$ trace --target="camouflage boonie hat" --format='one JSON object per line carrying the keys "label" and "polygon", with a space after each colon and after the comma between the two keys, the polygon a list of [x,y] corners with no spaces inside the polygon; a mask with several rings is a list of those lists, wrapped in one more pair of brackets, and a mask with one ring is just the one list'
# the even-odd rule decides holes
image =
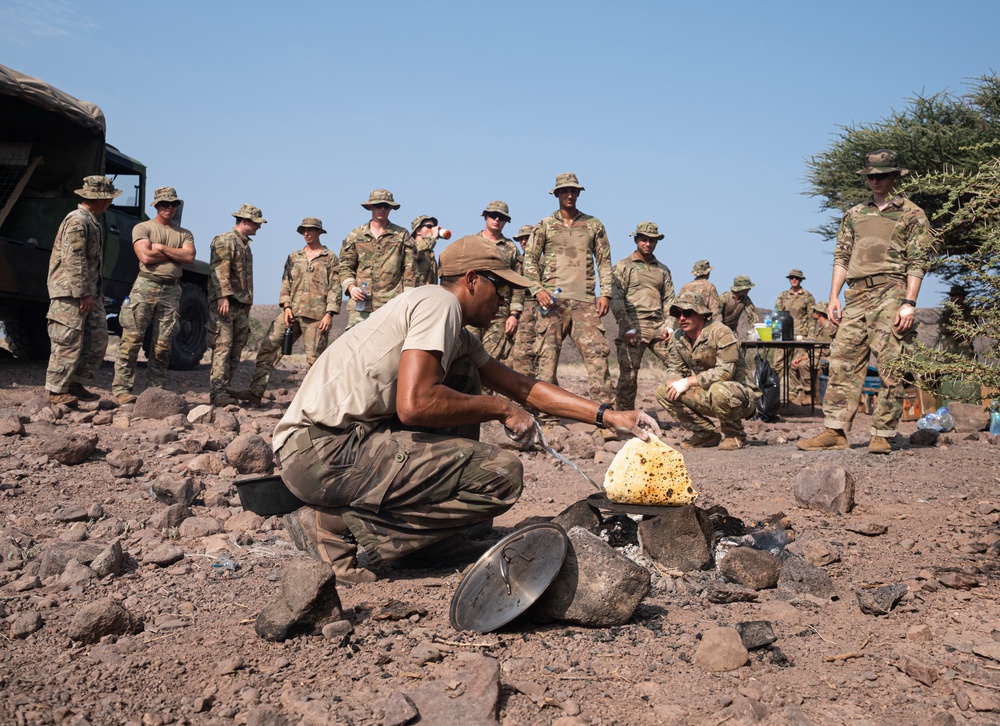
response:
{"label": "camouflage boonie hat", "polygon": [[159,187],[154,192],[154,197],[151,206],[155,206],[162,202],[175,202],[183,204],[183,200],[178,197],[175,188],[171,187]]}
{"label": "camouflage boonie hat", "polygon": [[369,211],[374,204],[388,204],[392,209],[396,210],[400,208],[400,205],[394,201],[393,193],[385,189],[375,189],[370,194],[368,201],[361,203],[362,207]]}
{"label": "camouflage boonie hat", "polygon": [[584,191],[585,189],[579,182],[576,173],[562,173],[557,175],[554,188],[550,190],[549,194],[554,194],[558,189],[565,188],[575,188]]}
{"label": "camouflage boonie hat", "polygon": [[829,315],[828,314],[827,309],[828,305],[826,301],[819,301],[814,304],[813,309],[812,307],[813,312],[819,313],[825,316]]}
{"label": "camouflage boonie hat", "polygon": [[262,225],[267,222],[262,216],[262,212],[258,207],[244,203],[237,212],[231,214],[238,219],[246,219]]}
{"label": "camouflage boonie hat", "polygon": [[522,225],[518,231],[513,237],[514,240],[520,240],[531,236],[534,229],[532,225]]}
{"label": "camouflage boonie hat", "polygon": [[418,228],[420,228],[425,222],[429,221],[433,223],[433,226],[438,226],[438,222],[437,218],[427,215],[421,215],[414,219],[411,225],[411,235],[415,235]]}
{"label": "camouflage boonie hat", "polygon": [[954,296],[960,296],[964,297],[968,295],[966,288],[960,285],[955,284],[951,286],[948,293],[949,297]]}
{"label": "camouflage boonie hat", "polygon": [[899,172],[901,176],[907,175],[910,171],[904,168],[899,165],[896,152],[884,149],[868,152],[865,158],[866,167],[857,171],[856,174],[863,176],[886,173]]}
{"label": "camouflage boonie hat", "polygon": [[803,273],[800,269],[792,268],[786,277],[786,278],[790,278],[794,277],[802,280],[806,279]]}
{"label": "camouflage boonie hat", "polygon": [[707,317],[712,315],[711,310],[705,301],[704,297],[700,292],[694,291],[686,291],[675,298],[670,308],[670,316],[677,318],[681,310],[692,310]]}
{"label": "camouflage boonie hat", "polygon": [[83,188],[74,191],[79,196],[86,199],[114,199],[121,195],[124,191],[115,188],[113,183],[109,178],[98,175],[88,176],[83,179]]}
{"label": "camouflage boonie hat", "polygon": [[484,216],[488,213],[493,212],[501,214],[506,217],[508,222],[511,221],[508,205],[504,202],[499,200],[490,202],[482,212],[482,216]]}
{"label": "camouflage boonie hat", "polygon": [[322,222],[319,218],[313,217],[305,217],[297,228],[297,233],[302,234],[306,228],[318,229],[321,234],[327,233],[323,226]]}
{"label": "camouflage boonie hat", "polygon": [[750,289],[755,286],[747,275],[738,275],[734,277],[733,284],[730,291],[737,292]]}
{"label": "camouflage boonie hat", "polygon": [[710,264],[708,260],[699,260],[694,265],[691,274],[696,277],[709,274],[714,269]]}
{"label": "camouflage boonie hat", "polygon": [[652,222],[645,221],[637,224],[636,230],[630,236],[635,237],[640,236],[644,236],[650,239],[658,241],[664,238],[664,235],[660,233],[656,224]]}

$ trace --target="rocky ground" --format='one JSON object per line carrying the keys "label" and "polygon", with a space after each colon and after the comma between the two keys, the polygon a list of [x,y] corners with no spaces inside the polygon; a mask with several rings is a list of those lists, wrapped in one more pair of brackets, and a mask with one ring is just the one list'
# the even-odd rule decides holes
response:
{"label": "rocky ground", "polygon": [[[256,616],[273,602],[285,572],[309,561],[290,544],[278,521],[243,512],[233,483],[246,471],[269,469],[265,442],[302,377],[301,356],[292,356],[274,375],[271,400],[263,408],[207,411],[207,367],[169,374],[170,392],[184,398],[184,411],[174,411],[172,395],[147,395],[128,407],[110,403],[110,356],[99,373],[104,400],[75,410],[49,407],[43,396],[44,368],[0,357],[0,618],[0,723],[135,724],[399,724],[415,722],[605,724],[769,723],[774,724],[984,724],[1000,722],[1000,617],[997,440],[985,433],[949,433],[927,448],[907,443],[916,424],[903,423],[898,451],[885,458],[866,454],[868,417],[859,415],[848,451],[804,454],[794,440],[819,431],[820,417],[795,407],[777,424],[749,423],[751,446],[741,451],[698,450],[683,455],[703,507],[719,505],[748,524],[775,520],[795,531],[785,556],[823,571],[795,581],[784,564],[777,587],[726,571],[743,586],[726,583],[718,568],[685,572],[637,556],[651,571],[651,588],[627,624],[600,628],[523,617],[491,634],[458,633],[449,624],[449,605],[468,560],[381,569],[379,582],[338,588],[342,619],[318,633],[272,643],[255,632]],[[497,522],[488,544],[529,518],[554,516],[593,491],[583,477],[546,454],[525,453],[525,495]],[[855,481],[855,509],[843,515],[800,506],[793,493],[803,471],[840,467]],[[566,454],[599,482],[619,443],[603,446],[576,424],[556,438]],[[746,652],[730,628],[751,621],[768,621],[775,641]],[[640,390],[641,405],[666,425],[647,374]],[[582,393],[584,379],[564,376],[563,385]],[[237,383],[248,381],[251,361],[243,362]],[[682,433],[673,427],[665,439],[676,446]],[[758,625],[756,645],[772,638]]]}

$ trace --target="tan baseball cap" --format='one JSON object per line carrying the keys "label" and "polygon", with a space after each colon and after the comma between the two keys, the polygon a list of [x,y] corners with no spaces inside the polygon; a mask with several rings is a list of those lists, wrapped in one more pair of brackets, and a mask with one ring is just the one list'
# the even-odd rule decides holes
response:
{"label": "tan baseball cap", "polygon": [[450,244],[440,255],[440,277],[448,277],[462,275],[469,271],[491,271],[516,288],[528,288],[532,283],[528,279],[510,269],[508,261],[501,255],[498,245],[478,235],[467,235]]}

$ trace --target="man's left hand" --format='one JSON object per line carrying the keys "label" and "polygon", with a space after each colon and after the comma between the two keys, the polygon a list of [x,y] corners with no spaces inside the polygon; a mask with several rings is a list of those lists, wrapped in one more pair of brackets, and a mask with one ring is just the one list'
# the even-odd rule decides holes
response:
{"label": "man's left hand", "polygon": [[318,328],[319,332],[323,333],[327,332],[331,329],[332,325],[332,315],[330,312],[326,312],[320,321]]}
{"label": "man's left hand", "polygon": [[620,411],[606,410],[604,420],[607,425],[617,432],[628,432],[644,441],[649,439],[649,432],[660,436],[662,432],[656,420],[643,411]]}
{"label": "man's left hand", "polygon": [[667,384],[667,398],[670,400],[675,401],[679,399],[684,392],[688,389],[690,385],[687,378],[679,378]]}
{"label": "man's left hand", "polygon": [[894,327],[898,333],[902,333],[910,329],[913,325],[915,318],[915,308],[908,304],[904,304],[898,310],[894,320]]}
{"label": "man's left hand", "polygon": [[606,296],[602,296],[597,298],[596,305],[596,309],[599,317],[602,317],[607,314],[610,308],[610,298]]}
{"label": "man's left hand", "polygon": [[518,328],[519,323],[519,319],[513,315],[509,315],[505,323],[505,334],[510,337],[514,336]]}

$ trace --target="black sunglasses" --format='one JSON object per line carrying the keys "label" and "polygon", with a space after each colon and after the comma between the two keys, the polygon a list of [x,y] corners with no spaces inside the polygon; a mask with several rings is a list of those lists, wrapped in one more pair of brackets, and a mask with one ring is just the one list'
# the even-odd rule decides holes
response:
{"label": "black sunglasses", "polygon": [[497,212],[489,212],[484,215],[488,218],[496,220],[497,219],[502,219],[509,222],[509,218],[507,216]]}
{"label": "black sunglasses", "polygon": [[881,181],[888,178],[892,176],[896,172],[890,172],[888,173],[882,173],[870,174],[866,175],[866,178],[871,180],[872,179]]}
{"label": "black sunglasses", "polygon": [[511,291],[510,285],[498,277],[487,272],[480,271],[476,274],[483,277],[492,283],[499,297],[506,297]]}

